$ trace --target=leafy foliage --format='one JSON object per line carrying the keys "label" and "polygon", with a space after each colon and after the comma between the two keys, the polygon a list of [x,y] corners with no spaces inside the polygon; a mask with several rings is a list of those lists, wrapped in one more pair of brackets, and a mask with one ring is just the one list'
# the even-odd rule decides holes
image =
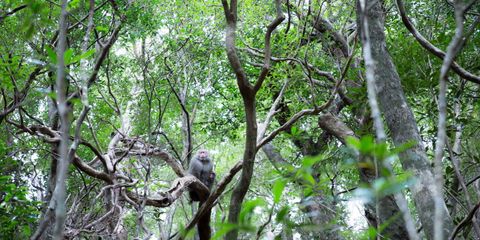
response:
{"label": "leafy foliage", "polygon": [[[164,159],[148,154],[167,153],[175,162],[187,169],[189,154],[201,148],[211,151],[218,183],[244,155],[246,120],[245,107],[225,49],[225,14],[220,1],[146,1],[95,1],[90,35],[85,39],[89,18],[90,0],[68,0],[68,20],[67,49],[63,54],[66,67],[71,141],[75,138],[76,124],[84,107],[80,94],[86,94],[90,109],[79,128],[80,140],[73,159],[90,167],[88,172],[75,161],[69,166],[67,182],[67,237],[90,238],[126,233],[126,238],[169,237],[178,234],[191,238],[196,232],[185,227],[193,216],[187,197],[181,197],[167,207],[156,207],[141,201],[135,202],[128,193],[151,199],[168,198],[175,179],[180,178]],[[404,170],[400,155],[415,145],[413,141],[395,147],[389,131],[387,140],[381,143],[375,142],[364,74],[364,61],[356,21],[355,2],[333,1],[282,1],[281,10],[287,19],[272,33],[270,70],[255,99],[255,113],[258,130],[267,119],[265,137],[282,127],[270,143],[273,150],[269,153],[267,146],[257,149],[251,184],[236,223],[227,222],[228,206],[235,184],[242,180],[236,176],[215,202],[212,213],[213,239],[219,239],[236,229],[244,239],[340,239],[371,239],[382,233],[392,222],[381,223],[378,228],[367,225],[364,209],[354,201],[361,199],[372,202],[379,198],[402,192],[406,194],[411,212],[417,213],[423,209],[415,209],[408,187],[417,184],[414,173]],[[0,2],[0,237],[24,239],[33,235],[50,200],[56,172],[58,139],[59,123],[55,82],[58,65],[56,49],[61,6],[52,1],[7,0]],[[452,196],[445,199],[455,221],[462,221],[470,208],[468,201],[475,203],[479,198],[475,188],[480,160],[480,108],[478,85],[450,73],[449,78],[447,144],[444,161],[446,191]],[[437,132],[438,78],[442,61],[424,49],[404,26],[393,1],[384,1],[386,44],[402,82],[402,91],[413,111],[427,156],[432,160]],[[236,50],[249,83],[255,83],[264,65],[265,31],[275,17],[275,5],[270,1],[245,0],[238,3]],[[448,1],[417,0],[405,2],[408,14],[418,30],[439,49],[446,49],[456,28],[453,10]],[[474,75],[479,75],[480,32],[473,30],[456,62]],[[466,26],[472,26],[478,18],[478,2],[465,15]],[[377,178],[367,183],[360,183],[362,169],[378,171]],[[321,109],[305,115],[290,125],[289,120],[299,112]],[[464,192],[455,169],[459,170],[469,188]],[[340,129],[325,127],[331,114]],[[335,33],[345,41],[347,52],[342,53],[342,42],[335,38]],[[99,173],[115,178],[110,183],[99,177]],[[470,228],[464,232],[466,238],[475,236]],[[119,160],[111,166],[106,163],[110,158]],[[362,209],[352,218],[353,207]],[[118,133],[121,140],[113,141]]]}

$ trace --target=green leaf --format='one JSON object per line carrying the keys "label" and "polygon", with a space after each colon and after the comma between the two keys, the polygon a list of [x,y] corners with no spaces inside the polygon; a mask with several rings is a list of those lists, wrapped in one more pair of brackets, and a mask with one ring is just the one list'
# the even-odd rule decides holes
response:
{"label": "green leaf", "polygon": [[79,7],[80,3],[80,0],[71,0],[68,4],[68,10],[71,10]]}
{"label": "green leaf", "polygon": [[397,147],[396,147],[391,150],[391,154],[398,154],[403,152],[413,147],[417,144],[417,142],[413,140],[410,140]]}
{"label": "green leaf", "polygon": [[50,92],[46,95],[49,97],[54,100],[58,99],[57,98],[56,92],[52,91],[53,92]]}
{"label": "green leaf", "polygon": [[83,59],[89,58],[91,56],[95,53],[95,49],[91,49],[85,52],[80,55],[74,56],[72,59],[72,63],[75,63]]}
{"label": "green leaf", "polygon": [[242,223],[246,223],[250,214],[254,212],[252,211],[257,207],[266,205],[266,204],[265,200],[257,198],[258,199],[251,200],[244,203],[241,211],[239,215],[239,222]]}
{"label": "green leaf", "polygon": [[366,236],[367,234],[366,238],[369,239],[375,239],[377,234],[377,230],[373,227],[369,227],[366,232]]}
{"label": "green leaf", "polygon": [[302,168],[310,168],[321,159],[321,155],[319,156],[307,156],[303,158],[302,164]]}
{"label": "green leaf", "polygon": [[302,174],[302,178],[306,181],[312,185],[314,185],[316,182],[312,175],[308,173],[304,172],[306,173]]}
{"label": "green leaf", "polygon": [[350,136],[349,135],[346,139],[347,145],[352,148],[358,150],[360,149],[360,140],[358,138]]}
{"label": "green leaf", "polygon": [[220,239],[229,232],[239,227],[238,226],[238,225],[230,223],[223,223],[218,225],[218,229],[215,233],[213,237],[212,235],[212,240]]}
{"label": "green leaf", "polygon": [[298,135],[298,131],[299,132],[297,127],[293,126],[291,129],[291,135],[295,136]]}
{"label": "green leaf", "polygon": [[272,191],[274,198],[274,203],[279,203],[280,199],[281,199],[282,193],[285,187],[286,183],[286,181],[282,179],[277,179],[279,180],[276,180],[273,186]]}
{"label": "green leaf", "polygon": [[69,65],[71,62],[73,54],[73,49],[70,48],[68,49],[64,52],[64,63],[65,65]]}
{"label": "green leaf", "polygon": [[281,222],[285,221],[288,216],[289,210],[290,212],[290,207],[286,206],[285,206],[280,209],[280,210],[276,215],[276,220],[277,222]]}
{"label": "green leaf", "polygon": [[31,234],[31,230],[29,226],[28,225],[24,225],[22,230],[24,235],[26,236],[30,236]]}
{"label": "green leaf", "polygon": [[104,32],[108,32],[108,27],[100,25],[99,25],[95,27],[97,31]]}
{"label": "green leaf", "polygon": [[46,46],[46,50],[49,58],[50,63],[54,64],[55,66],[57,63],[57,56],[55,50],[48,46]]}
{"label": "green leaf", "polygon": [[8,191],[4,198],[4,202],[9,202],[9,200],[14,196],[9,192]]}
{"label": "green leaf", "polygon": [[33,34],[35,30],[35,26],[33,23],[29,25],[25,33],[25,37],[28,39],[32,38]]}
{"label": "green leaf", "polygon": [[373,136],[369,135],[365,135],[367,136],[363,136],[360,140],[360,144],[359,149],[360,153],[365,154],[372,154],[375,144]]}
{"label": "green leaf", "polygon": [[389,150],[388,152],[388,147],[386,143],[381,143],[377,144],[373,143],[374,151],[374,156],[375,156],[379,159],[383,160],[388,156]]}

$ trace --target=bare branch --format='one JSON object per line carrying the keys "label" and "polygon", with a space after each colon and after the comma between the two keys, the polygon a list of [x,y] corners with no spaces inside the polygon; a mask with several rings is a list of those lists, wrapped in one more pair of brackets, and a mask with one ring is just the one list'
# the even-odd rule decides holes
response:
{"label": "bare branch", "polygon": [[456,226],[449,239],[452,240],[454,240],[456,236],[463,228],[467,226],[467,225],[472,219],[475,215],[480,206],[480,202],[478,202],[475,206],[475,207],[471,209],[468,215]]}
{"label": "bare branch", "polygon": [[142,204],[143,201],[145,201],[145,205],[150,206],[161,207],[161,208],[170,206],[174,202],[191,186],[192,187],[196,184],[196,191],[204,194],[202,194],[205,199],[208,194],[209,190],[203,183],[195,177],[190,175],[184,177],[175,179],[172,184],[171,188],[165,192],[159,193],[162,196],[153,198],[145,198],[134,193],[128,191],[126,192],[127,196],[137,204]]}

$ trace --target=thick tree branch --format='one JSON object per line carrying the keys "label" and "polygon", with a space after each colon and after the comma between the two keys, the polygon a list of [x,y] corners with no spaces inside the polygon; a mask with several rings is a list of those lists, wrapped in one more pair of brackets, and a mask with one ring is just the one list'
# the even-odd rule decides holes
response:
{"label": "thick tree branch", "polygon": [[145,200],[145,205],[150,206],[160,207],[161,208],[170,206],[174,202],[180,197],[181,197],[184,192],[187,191],[190,186],[196,185],[197,190],[200,189],[200,191],[197,191],[203,193],[202,196],[205,200],[208,195],[209,190],[202,182],[195,177],[190,175],[184,177],[175,179],[172,184],[171,188],[164,192],[159,193],[161,197],[147,198],[143,197],[145,196],[140,196],[132,192],[128,191],[126,192],[127,196],[137,204],[142,204]]}
{"label": "thick tree branch", "polygon": [[[132,147],[128,149],[124,149],[115,145],[114,155],[124,153],[130,156],[145,156],[159,158],[166,162],[181,179],[174,180],[171,188],[164,193],[159,193],[162,197],[147,198],[136,195],[127,191],[127,196],[131,198],[134,202],[140,203],[145,200],[147,206],[166,207],[170,205],[184,192],[187,187],[191,188],[199,194],[200,199],[206,199],[209,194],[208,188],[199,180],[193,176],[187,174],[180,163],[169,154],[162,150],[146,143],[138,139],[118,139],[126,144],[133,143]],[[116,181],[113,179],[124,179],[124,177],[115,173],[111,175],[95,169],[87,164],[78,156],[74,154],[72,163],[76,167],[91,177],[101,180],[108,184],[112,184]],[[45,126],[36,125],[29,127],[23,127],[20,131],[27,132],[32,135],[38,136],[50,143],[58,144],[60,141],[60,133]],[[103,158],[104,155],[99,152],[93,145],[81,139],[79,143],[88,147],[94,152],[97,158]],[[234,172],[236,173],[239,171],[235,167]],[[23,126],[17,124],[17,128]]]}
{"label": "thick tree branch", "polygon": [[230,7],[226,0],[222,0],[225,15],[227,22],[226,34],[225,41],[228,59],[233,70],[236,76],[238,86],[242,96],[247,95],[252,95],[253,86],[249,83],[248,78],[242,66],[235,47],[236,34],[237,6],[236,0],[231,0]]}

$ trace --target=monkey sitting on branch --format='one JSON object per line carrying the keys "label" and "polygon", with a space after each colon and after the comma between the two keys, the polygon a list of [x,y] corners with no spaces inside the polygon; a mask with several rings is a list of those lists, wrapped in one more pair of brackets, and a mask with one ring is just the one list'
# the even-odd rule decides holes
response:
{"label": "monkey sitting on branch", "polygon": [[[199,179],[210,191],[214,183],[215,178],[215,174],[213,171],[213,164],[208,151],[203,149],[198,151],[196,155],[191,159],[189,167],[188,172]],[[190,190],[189,193],[192,201],[200,201],[199,195],[194,191]]]}
{"label": "monkey sitting on branch", "polygon": [[[188,171],[190,174],[197,177],[210,191],[212,187],[215,180],[215,174],[213,171],[213,164],[211,159],[207,150],[202,149],[198,151],[196,155],[191,159]],[[207,210],[201,218],[197,224],[198,234],[200,240],[206,240],[210,239],[211,235],[210,220],[211,214],[211,210]],[[206,199],[201,199],[197,192],[193,190],[189,190],[191,201],[199,201],[200,207]]]}

